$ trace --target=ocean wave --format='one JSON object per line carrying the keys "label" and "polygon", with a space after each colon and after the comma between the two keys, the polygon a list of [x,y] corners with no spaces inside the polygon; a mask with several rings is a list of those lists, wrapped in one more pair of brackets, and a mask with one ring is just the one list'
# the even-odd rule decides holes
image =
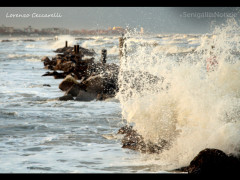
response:
{"label": "ocean wave", "polygon": [[38,58],[42,57],[42,55],[30,54],[9,54],[8,53],[7,58],[11,59],[24,58],[30,58],[28,57],[34,58]]}
{"label": "ocean wave", "polygon": [[30,62],[38,62],[42,61],[38,58],[27,58],[29,59],[25,59],[25,61]]}
{"label": "ocean wave", "polygon": [[[240,155],[240,139],[239,135],[240,123],[240,61],[238,57],[234,56],[231,52],[240,46],[240,38],[238,33],[229,35],[230,32],[240,32],[240,27],[230,23],[226,26],[214,29],[214,36],[204,35],[200,37],[200,46],[192,52],[188,52],[183,57],[179,57],[178,54],[171,56],[160,56],[157,49],[153,49],[139,46],[135,44],[135,50],[125,58],[121,58],[121,70],[119,76],[119,91],[117,95],[122,107],[122,116],[128,123],[133,124],[135,129],[143,136],[145,140],[157,143],[160,139],[169,142],[170,147],[164,149],[162,153],[158,155],[162,162],[176,165],[176,167],[182,167],[188,164],[198,152],[205,148],[214,148],[219,149],[227,153],[231,153],[236,155]],[[216,57],[218,64],[213,71],[207,71],[206,65],[206,61],[213,53]],[[163,81],[151,82],[149,78],[152,76],[159,78],[163,77]],[[173,48],[171,53],[180,51]],[[174,37],[179,37],[186,38],[186,36],[178,35]],[[181,60],[176,63],[175,59]]]}
{"label": "ocean wave", "polygon": [[4,111],[0,111],[1,116],[2,115],[13,116],[17,116],[19,114],[16,112],[10,112]]}

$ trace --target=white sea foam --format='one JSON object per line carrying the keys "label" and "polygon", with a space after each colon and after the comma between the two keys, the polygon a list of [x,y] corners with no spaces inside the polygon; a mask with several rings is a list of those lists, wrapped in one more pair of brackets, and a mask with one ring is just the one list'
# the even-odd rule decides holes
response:
{"label": "white sea foam", "polygon": [[[33,55],[31,54],[8,54],[7,57],[10,58],[16,58],[29,57],[33,57]],[[36,56],[35,54],[34,56]]]}
{"label": "white sea foam", "polygon": [[35,58],[27,58],[29,59],[24,59],[28,62],[38,62],[42,60]]}
{"label": "white sea foam", "polygon": [[53,41],[50,41],[47,45],[43,45],[42,48],[57,50],[55,49],[59,48],[65,47],[65,42],[68,41],[68,46],[74,46],[76,42],[75,38],[73,36],[69,35],[59,35],[61,36],[57,36],[57,40]]}
{"label": "white sea foam", "polygon": [[[216,148],[222,150],[227,153],[239,154],[240,140],[239,134],[240,128],[240,62],[238,57],[234,56],[231,52],[240,49],[240,35],[239,37],[240,28],[235,21],[227,21],[227,25],[220,27],[216,27],[211,36],[202,35],[201,44],[194,52],[188,53],[185,57],[169,56],[161,56],[148,47],[137,46],[135,43],[134,51],[128,52],[127,57],[121,60],[121,70],[119,76],[119,80],[120,90],[117,97],[120,101],[122,109],[122,116],[130,123],[134,123],[134,126],[145,139],[157,143],[159,139],[163,139],[167,141],[171,144],[170,148],[165,150],[159,155],[162,162],[169,164],[173,164],[177,167],[187,165],[199,152],[205,148]],[[213,72],[207,72],[206,67],[206,59],[214,55],[218,61],[218,65]],[[158,77],[164,77],[163,83],[149,83],[149,75],[143,76],[141,72],[146,72]],[[126,41],[128,49],[132,44]],[[135,72],[131,74],[125,72]]]}

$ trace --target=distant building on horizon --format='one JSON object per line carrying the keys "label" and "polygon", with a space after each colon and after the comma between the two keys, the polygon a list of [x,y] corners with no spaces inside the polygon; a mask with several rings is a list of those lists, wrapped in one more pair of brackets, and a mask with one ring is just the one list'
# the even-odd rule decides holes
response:
{"label": "distant building on horizon", "polygon": [[0,27],[0,33],[13,33],[14,32],[14,28],[12,27],[7,27],[3,25]]}
{"label": "distant building on horizon", "polygon": [[120,27],[113,27],[112,30],[117,32],[120,33],[125,33],[126,30],[124,28]]}
{"label": "distant building on horizon", "polygon": [[55,28],[44,28],[42,29],[42,33],[53,34],[69,34],[70,30],[69,32],[69,29],[61,28],[57,28],[53,27]]}
{"label": "distant building on horizon", "polygon": [[109,27],[106,29],[88,29],[74,30],[70,30],[66,28],[61,28],[55,27],[38,29],[33,28],[30,24],[28,27],[19,28],[9,27],[7,27],[3,25],[1,26],[0,27],[0,35],[62,35],[60,34],[65,35],[118,35],[125,34],[127,31],[128,30],[121,27],[113,26],[115,27]]}
{"label": "distant building on horizon", "polygon": [[33,33],[34,31],[34,29],[30,26],[26,27],[28,28],[24,28],[24,32],[29,33]]}

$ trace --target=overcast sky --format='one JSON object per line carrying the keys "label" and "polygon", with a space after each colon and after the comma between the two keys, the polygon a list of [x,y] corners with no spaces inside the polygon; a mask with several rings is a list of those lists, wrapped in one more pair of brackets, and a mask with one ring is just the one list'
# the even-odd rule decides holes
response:
{"label": "overcast sky", "polygon": [[[128,26],[131,28],[138,28],[143,27],[145,31],[156,33],[205,33],[210,31],[212,22],[215,22],[215,24],[224,23],[228,17],[233,17],[238,20],[240,16],[238,7],[0,7],[0,25],[2,25],[18,28],[26,27],[30,25],[34,28],[59,27],[67,28],[72,30],[89,29],[107,29],[108,27],[119,26],[124,27]],[[32,13],[43,14],[50,14],[57,13],[62,17],[32,17]],[[30,14],[30,17],[9,17],[12,15],[19,14],[21,15],[26,14]]]}

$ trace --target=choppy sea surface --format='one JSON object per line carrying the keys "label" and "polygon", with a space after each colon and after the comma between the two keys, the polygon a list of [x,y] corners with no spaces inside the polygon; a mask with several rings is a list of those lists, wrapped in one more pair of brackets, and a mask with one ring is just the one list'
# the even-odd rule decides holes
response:
{"label": "choppy sea surface", "polygon": [[[66,39],[70,45],[78,44],[83,47],[89,49],[93,48],[97,54],[94,61],[100,60],[101,49],[107,49],[107,62],[119,64],[118,36],[93,36],[77,38],[70,36],[59,36],[57,41],[50,37],[1,37],[1,41],[9,38],[10,42],[0,42],[0,173],[169,173],[173,169],[188,164],[193,157],[203,148],[208,145],[203,145],[195,149],[190,142],[195,140],[186,139],[187,144],[181,144],[188,147],[183,151],[180,147],[168,151],[164,156],[153,154],[145,154],[135,151],[121,148],[121,136],[116,134],[119,128],[124,126],[126,122],[136,123],[138,128],[141,133],[141,127],[150,127],[149,131],[160,137],[162,135],[156,132],[175,131],[156,117],[163,117],[170,122],[169,116],[156,110],[166,106],[170,112],[171,107],[164,98],[151,97],[147,96],[145,100],[141,99],[137,96],[129,101],[124,98],[126,94],[120,94],[115,98],[105,101],[92,101],[88,102],[72,101],[59,101],[55,99],[65,94],[57,87],[62,80],[47,76],[42,76],[46,71],[40,59],[44,56],[52,57],[56,55],[53,50],[64,46]],[[138,36],[134,36],[128,40],[128,52],[134,54],[138,48],[148,47],[148,51],[142,50],[141,61],[138,56],[134,55],[138,62],[142,62],[150,56],[155,62],[157,56],[167,58],[173,58],[174,62],[194,51],[201,46],[203,35],[179,34]],[[191,123],[187,120],[197,117],[193,115],[198,107],[188,110],[182,105],[180,111],[186,114],[181,115],[182,120],[179,124],[186,123],[186,128],[192,129],[200,127],[204,129],[204,124]],[[238,112],[239,96],[228,97],[227,90],[220,97],[225,97],[223,106],[227,103],[227,99],[233,98],[236,106]],[[196,106],[193,95],[189,92],[189,98],[184,99],[192,106]],[[225,133],[225,139],[228,134],[228,129],[222,129],[226,126],[219,126],[219,133]],[[154,117],[159,125],[164,124],[164,130],[152,122]],[[191,88],[190,84],[194,87],[193,81],[188,79],[186,88]],[[153,139],[157,137],[149,133],[143,135]],[[172,134],[164,133],[171,137],[169,141],[177,138]],[[152,71],[144,63],[140,66],[145,66],[145,70]],[[207,118],[212,120],[216,118],[213,114]],[[203,113],[207,113],[203,109],[204,103],[200,104]],[[145,124],[141,121],[143,117],[149,124]],[[165,104],[154,103],[153,99],[158,102],[165,102]],[[187,136],[182,126],[176,126],[182,128],[183,134]],[[203,37],[211,40],[212,36],[204,36]],[[197,88],[192,89],[198,96]],[[183,102],[175,97],[174,101]],[[235,134],[231,133],[230,137],[235,138]],[[24,41],[29,38],[35,41]],[[156,109],[152,112],[147,108]],[[183,96],[188,96],[185,90]],[[231,145],[239,144],[234,141]],[[170,157],[168,152],[175,155]],[[188,153],[187,157],[183,156],[184,153]],[[176,82],[170,78],[172,84]],[[214,99],[219,100],[217,94]],[[220,104],[217,109],[222,110]],[[183,72],[178,69],[179,75]],[[227,128],[231,129],[229,122]],[[180,137],[181,142],[185,136]],[[168,97],[170,104],[172,99]],[[165,160],[168,155],[169,161]],[[151,129],[152,125],[156,128]],[[151,47],[151,53],[148,52]],[[190,71],[188,73],[195,73]]]}

